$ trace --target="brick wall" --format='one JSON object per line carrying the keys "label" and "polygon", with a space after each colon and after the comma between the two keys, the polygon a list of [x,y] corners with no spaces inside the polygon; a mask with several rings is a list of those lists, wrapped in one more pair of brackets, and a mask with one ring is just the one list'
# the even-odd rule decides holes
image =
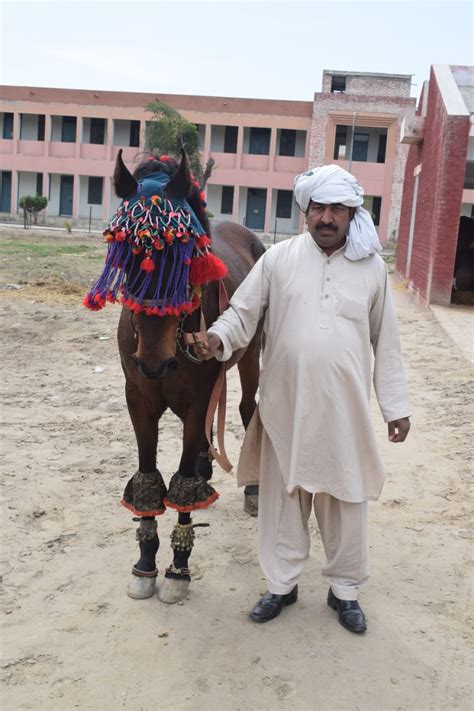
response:
{"label": "brick wall", "polygon": [[462,196],[469,129],[469,117],[448,115],[447,111],[433,71],[431,70],[429,93],[424,131],[423,144],[411,147],[407,163],[397,259],[397,270],[401,276],[405,276],[410,221],[414,186],[413,169],[418,163],[423,164],[420,175],[409,279],[410,287],[426,306],[429,302],[449,304],[450,300]]}
{"label": "brick wall", "polygon": [[[346,94],[354,95],[371,96],[403,97],[407,98],[410,96],[411,82],[410,78],[388,77],[384,76],[352,75],[348,74],[346,77]],[[329,72],[323,72],[322,93],[331,93],[331,81],[333,75]]]}

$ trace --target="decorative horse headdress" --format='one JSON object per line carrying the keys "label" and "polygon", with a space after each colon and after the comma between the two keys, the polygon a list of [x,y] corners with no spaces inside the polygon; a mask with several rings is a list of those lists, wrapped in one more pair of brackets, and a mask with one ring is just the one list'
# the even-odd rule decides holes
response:
{"label": "decorative horse headdress", "polygon": [[120,149],[114,175],[115,193],[123,199],[104,232],[108,248],[103,272],[84,300],[84,305],[93,310],[99,310],[109,303],[121,302],[136,313],[159,316],[179,315],[193,311],[200,303],[201,285],[224,278],[227,274],[227,267],[212,253],[209,224],[205,210],[204,194],[190,172],[187,157],[184,151],[180,165],[166,155],[158,159],[152,156],[138,167],[132,176],[123,163]]}

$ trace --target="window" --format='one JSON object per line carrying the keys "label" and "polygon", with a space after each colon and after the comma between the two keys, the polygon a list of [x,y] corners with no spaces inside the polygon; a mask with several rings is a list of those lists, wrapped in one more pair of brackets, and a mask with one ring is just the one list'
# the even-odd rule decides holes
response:
{"label": "window", "polygon": [[466,164],[465,174],[464,181],[464,189],[474,189],[474,161],[467,161]]}
{"label": "window", "polygon": [[249,154],[265,155],[269,155],[270,138],[271,130],[267,128],[251,128],[250,131],[249,150]]}
{"label": "window", "polygon": [[102,205],[103,177],[89,177],[88,182],[88,204],[95,205]]}
{"label": "window", "polygon": [[90,144],[96,144],[103,145],[105,142],[105,119],[97,118],[91,118],[90,125]]}
{"label": "window", "polygon": [[238,126],[225,126],[224,139],[224,153],[236,153],[237,151]]}
{"label": "window", "polygon": [[276,218],[290,219],[292,215],[292,191],[284,190],[278,190],[277,195]]}
{"label": "window", "polygon": [[346,89],[346,76],[332,76],[331,81],[331,93],[344,93]]}
{"label": "window", "polygon": [[381,196],[369,196],[365,195],[364,200],[363,207],[368,211],[372,218],[375,226],[379,226],[380,222],[381,204]]}
{"label": "window", "polygon": [[233,210],[234,188],[233,186],[222,186],[221,209],[221,214],[232,214]]}
{"label": "window", "polygon": [[39,141],[44,141],[45,139],[45,115],[44,115],[39,114],[38,117],[37,139]]}
{"label": "window", "polygon": [[12,176],[12,171],[0,171],[1,178],[0,183],[0,211],[8,213],[10,212],[11,200]]}
{"label": "window", "polygon": [[355,161],[362,161],[366,163],[368,154],[369,134],[365,133],[359,133],[355,132],[354,135],[352,155],[352,159]]}
{"label": "window", "polygon": [[333,159],[336,160],[344,160],[348,158],[347,145],[347,126],[339,125],[336,126],[335,143]]}
{"label": "window", "polygon": [[377,154],[377,163],[384,163],[385,161],[386,150],[387,138],[387,134],[386,133],[379,135],[379,138]]}
{"label": "window", "polygon": [[62,121],[61,142],[69,142],[76,143],[76,131],[77,121],[76,117],[67,116],[63,116]]}
{"label": "window", "polygon": [[295,156],[296,142],[296,130],[286,129],[282,129],[280,137],[279,156]]}
{"label": "window", "polygon": [[3,139],[13,139],[13,113],[7,112],[3,114],[3,136],[2,134]]}
{"label": "window", "polygon": [[141,121],[135,120],[130,120],[130,138],[129,143],[130,147],[139,147],[140,122]]}
{"label": "window", "polygon": [[36,195],[42,196],[43,192],[43,174],[41,173],[37,173],[36,178]]}

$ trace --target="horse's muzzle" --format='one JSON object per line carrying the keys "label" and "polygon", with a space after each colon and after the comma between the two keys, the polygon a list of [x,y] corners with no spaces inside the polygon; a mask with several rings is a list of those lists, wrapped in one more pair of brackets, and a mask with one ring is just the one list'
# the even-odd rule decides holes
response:
{"label": "horse's muzzle", "polygon": [[150,370],[140,358],[134,353],[132,357],[141,375],[147,379],[162,380],[174,372],[175,372],[178,366],[178,360],[175,358],[171,358],[161,364],[157,370]]}

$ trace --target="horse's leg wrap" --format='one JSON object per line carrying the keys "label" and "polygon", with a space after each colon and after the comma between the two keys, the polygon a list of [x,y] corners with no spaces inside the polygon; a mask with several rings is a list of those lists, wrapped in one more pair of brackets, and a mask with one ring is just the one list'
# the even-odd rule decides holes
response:
{"label": "horse's leg wrap", "polygon": [[159,541],[157,533],[157,523],[154,519],[146,518],[142,518],[139,526],[136,531],[136,539],[139,543],[141,556],[139,560],[132,570],[132,574],[142,577],[156,577],[158,573],[155,561],[156,554],[159,548]]}
{"label": "horse's leg wrap", "polygon": [[173,508],[179,512],[185,513],[199,509],[206,508],[216,501],[219,495],[211,485],[198,476],[186,477],[177,472],[171,477],[167,495],[164,499],[164,504],[168,507]]}
{"label": "horse's leg wrap", "polygon": [[145,473],[137,471],[128,482],[125,488],[121,504],[129,510],[135,515],[140,516],[151,517],[160,515],[164,513],[166,508],[164,501],[167,491],[164,481],[160,472],[156,470],[153,472]]}
{"label": "horse's leg wrap", "polygon": [[157,533],[157,522],[152,518],[141,518],[139,527],[136,531],[136,538],[139,543],[140,551],[140,559],[132,569],[132,578],[127,591],[129,596],[136,599],[144,599],[150,597],[154,594],[156,585],[156,579],[158,572],[156,565],[156,554],[159,548],[159,539]]}
{"label": "horse's leg wrap", "polygon": [[206,526],[210,524],[193,524],[189,513],[179,513],[179,521],[175,526],[171,535],[171,545],[174,553],[173,562],[167,569],[165,574],[165,578],[159,590],[159,597],[161,601],[168,603],[174,603],[185,599],[187,594],[191,577],[188,565],[188,560],[194,544],[195,533],[193,529],[197,526]]}
{"label": "horse's leg wrap", "polygon": [[174,528],[171,535],[171,546],[174,552],[173,564],[166,570],[165,577],[179,579],[191,580],[190,573],[188,566],[188,560],[194,544],[195,534],[191,518],[188,523],[177,523]]}

